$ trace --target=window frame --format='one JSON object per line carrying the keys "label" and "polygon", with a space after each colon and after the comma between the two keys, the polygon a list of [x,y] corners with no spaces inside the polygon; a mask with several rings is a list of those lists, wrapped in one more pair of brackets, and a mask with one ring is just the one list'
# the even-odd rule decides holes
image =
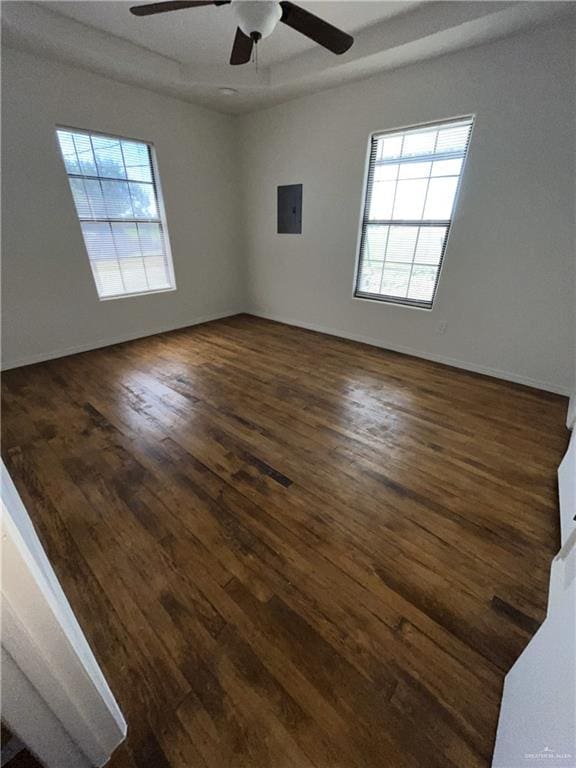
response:
{"label": "window frame", "polygon": [[[173,259],[163,194],[161,186],[156,149],[154,142],[137,137],[132,137],[98,129],[85,129],[59,123],[55,125],[54,134],[57,151],[63,166],[76,219],[79,226],[85,253],[92,277],[95,292],[99,301],[109,301],[167,293],[177,291]],[[70,178],[85,178],[85,175],[69,174],[63,157],[58,135],[58,131],[66,131],[89,136],[93,136],[143,144],[147,146],[152,177],[152,183],[159,215],[158,217],[163,238],[169,283],[169,287],[121,293],[109,296],[100,296],[91,261],[85,241],[82,229],[82,220],[77,212],[70,184]],[[148,220],[124,219],[123,221],[130,222],[134,221],[146,223]],[[109,178],[97,176],[99,180]]]}
{"label": "window frame", "polygon": [[[427,122],[371,132],[368,138],[363,181],[352,291],[352,299],[365,302],[389,305],[429,312],[433,310],[442,274],[451,231],[457,216],[459,199],[464,175],[466,169],[472,137],[476,122],[476,113],[466,114]],[[422,219],[390,221],[389,226],[398,226],[407,225],[412,226],[441,225],[447,227],[439,262],[433,294],[430,302],[380,294],[371,294],[359,291],[361,259],[370,200],[368,184],[370,175],[373,144],[374,140],[386,136],[416,132],[428,128],[439,127],[467,120],[471,121],[468,140],[462,160],[462,164],[454,197],[450,220],[434,222]]]}

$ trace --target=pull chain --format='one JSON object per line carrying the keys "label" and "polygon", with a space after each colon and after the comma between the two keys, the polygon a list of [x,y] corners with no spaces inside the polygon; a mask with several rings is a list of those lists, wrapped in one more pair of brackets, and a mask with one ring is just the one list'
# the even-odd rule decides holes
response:
{"label": "pull chain", "polygon": [[255,65],[256,71],[258,71],[258,44],[262,37],[259,32],[251,32],[250,37],[253,42],[253,46],[252,51],[251,60]]}

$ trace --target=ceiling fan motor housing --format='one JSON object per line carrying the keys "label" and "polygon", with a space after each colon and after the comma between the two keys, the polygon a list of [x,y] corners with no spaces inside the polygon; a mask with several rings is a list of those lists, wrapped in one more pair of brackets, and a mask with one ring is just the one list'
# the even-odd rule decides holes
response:
{"label": "ceiling fan motor housing", "polygon": [[266,37],[271,34],[282,16],[282,9],[279,2],[275,0],[232,0],[232,6],[236,14],[238,25],[244,34],[254,40],[258,40]]}

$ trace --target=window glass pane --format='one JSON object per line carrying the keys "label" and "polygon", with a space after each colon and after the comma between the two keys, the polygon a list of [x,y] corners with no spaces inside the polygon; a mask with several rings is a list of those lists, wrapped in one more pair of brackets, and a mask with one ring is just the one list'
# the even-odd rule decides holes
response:
{"label": "window glass pane", "polygon": [[128,182],[107,180],[102,180],[101,184],[107,212],[107,218],[113,219],[126,218],[134,218],[134,215]]}
{"label": "window glass pane", "polygon": [[141,258],[124,258],[119,261],[123,280],[126,291],[131,292],[142,292],[148,290],[148,284],[143,259]]}
{"label": "window glass pane", "polygon": [[144,218],[146,219],[158,217],[158,211],[153,186],[148,184],[130,182],[129,186],[133,204],[134,214],[136,218]]}
{"label": "window glass pane", "polygon": [[170,281],[167,264],[163,256],[147,256],[144,260],[148,282],[151,289],[159,290],[170,287]]}
{"label": "window glass pane", "polygon": [[457,159],[441,160],[433,162],[432,172],[432,176],[447,176],[452,175],[459,176],[461,169],[463,160],[461,158]]}
{"label": "window glass pane", "polygon": [[424,219],[437,220],[445,220],[450,219],[452,212],[453,204],[458,182],[458,177],[445,177],[432,179],[431,180],[424,213]]}
{"label": "window glass pane", "polygon": [[396,164],[383,164],[376,166],[374,174],[374,181],[395,181],[398,176],[399,166]]}
{"label": "window glass pane", "polygon": [[155,256],[164,253],[164,245],[162,233],[160,225],[155,223],[138,223],[137,227],[138,229],[141,251],[144,256]]}
{"label": "window glass pane", "polygon": [[418,227],[391,227],[386,252],[386,260],[396,262],[412,262],[419,229]]}
{"label": "window glass pane", "polygon": [[126,178],[126,174],[125,170],[120,141],[116,139],[94,136],[92,139],[92,144],[99,176],[121,179]]}
{"label": "window glass pane", "polygon": [[68,173],[76,174],[80,173],[80,167],[76,153],[73,137],[71,133],[63,131],[58,131],[58,137],[61,150],[65,165]]}
{"label": "window glass pane", "polygon": [[466,123],[457,126],[449,127],[440,130],[438,134],[438,139],[436,151],[439,153],[459,151],[463,153],[466,147],[470,130],[470,124]]}
{"label": "window glass pane", "polygon": [[389,227],[376,225],[370,225],[367,231],[365,249],[366,259],[371,260],[383,260],[385,256],[386,246],[388,237]]}
{"label": "window glass pane", "polygon": [[101,182],[96,179],[86,178],[80,181],[82,181],[87,196],[89,211],[85,218],[104,219],[108,218],[107,213],[107,209],[102,192]]}
{"label": "window glass pane", "polygon": [[421,219],[428,185],[428,180],[404,180],[397,183],[396,195],[393,214],[393,219],[403,219],[407,220],[414,219]]}
{"label": "window glass pane", "polygon": [[91,141],[89,136],[82,134],[73,134],[73,138],[80,167],[80,172],[85,175],[97,176],[97,169],[93,154]]}
{"label": "window glass pane", "polygon": [[70,186],[73,198],[79,218],[81,219],[86,218],[92,218],[91,209],[85,187],[84,179],[78,178],[70,178]]}
{"label": "window glass pane", "polygon": [[383,137],[379,139],[378,145],[377,158],[380,159],[392,159],[400,156],[402,149],[402,136],[400,135],[395,136]]}
{"label": "window glass pane", "polygon": [[428,178],[430,175],[431,163],[410,162],[400,165],[399,178],[402,179],[417,179]]}
{"label": "window glass pane", "polygon": [[369,293],[378,293],[380,289],[381,278],[383,266],[383,262],[364,261],[359,280],[359,289]]}
{"label": "window glass pane", "polygon": [[429,154],[434,152],[436,141],[437,132],[428,130],[420,133],[410,133],[405,136],[402,152],[402,157],[408,157],[418,155]]}
{"label": "window glass pane", "polygon": [[407,293],[411,269],[410,265],[390,263],[385,262],[380,291],[383,295],[389,295],[401,298],[405,298]]}
{"label": "window glass pane", "polygon": [[84,240],[90,260],[108,259],[112,259],[116,260],[116,250],[109,223],[91,222],[82,222],[82,229]]}
{"label": "window glass pane", "polygon": [[437,271],[436,267],[428,266],[414,265],[408,291],[408,298],[423,301],[430,301],[433,297]]}
{"label": "window glass pane", "polygon": [[92,262],[92,267],[98,290],[100,296],[107,297],[118,295],[125,293],[125,289],[118,260],[103,260]]}
{"label": "window glass pane", "polygon": [[173,277],[165,225],[160,212],[150,146],[142,142],[58,128],[57,135],[74,202],[82,230],[87,254],[91,264],[98,294],[102,299],[156,290],[173,288]]}
{"label": "window glass pane", "polygon": [[138,181],[151,182],[153,181],[149,157],[148,147],[140,143],[126,141],[122,141],[123,155],[128,179]]}
{"label": "window glass pane", "polygon": [[447,227],[420,227],[419,232],[415,255],[415,262],[419,263],[439,265],[441,259],[443,247],[447,232]]}
{"label": "window glass pane", "polygon": [[373,186],[369,218],[372,220],[379,220],[391,218],[394,199],[395,188],[396,186],[395,182],[375,182]]}
{"label": "window glass pane", "polygon": [[137,227],[136,223],[121,223],[113,222],[111,226],[113,236],[117,254],[119,259],[135,257],[141,257],[141,253]]}

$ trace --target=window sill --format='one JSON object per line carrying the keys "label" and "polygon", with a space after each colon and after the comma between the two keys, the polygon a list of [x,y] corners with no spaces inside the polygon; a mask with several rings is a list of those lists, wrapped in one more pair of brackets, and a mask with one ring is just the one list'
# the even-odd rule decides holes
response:
{"label": "window sill", "polygon": [[421,311],[430,312],[433,310],[433,306],[428,307],[426,306],[420,306],[399,301],[396,301],[383,298],[373,298],[365,296],[353,295],[352,298],[358,301],[367,302],[380,305],[386,305],[404,309],[416,310]]}
{"label": "window sill", "polygon": [[168,288],[155,290],[151,290],[131,293],[127,293],[111,296],[102,297],[98,296],[99,301],[103,302],[138,297],[148,296],[173,292],[177,290],[176,285]]}

